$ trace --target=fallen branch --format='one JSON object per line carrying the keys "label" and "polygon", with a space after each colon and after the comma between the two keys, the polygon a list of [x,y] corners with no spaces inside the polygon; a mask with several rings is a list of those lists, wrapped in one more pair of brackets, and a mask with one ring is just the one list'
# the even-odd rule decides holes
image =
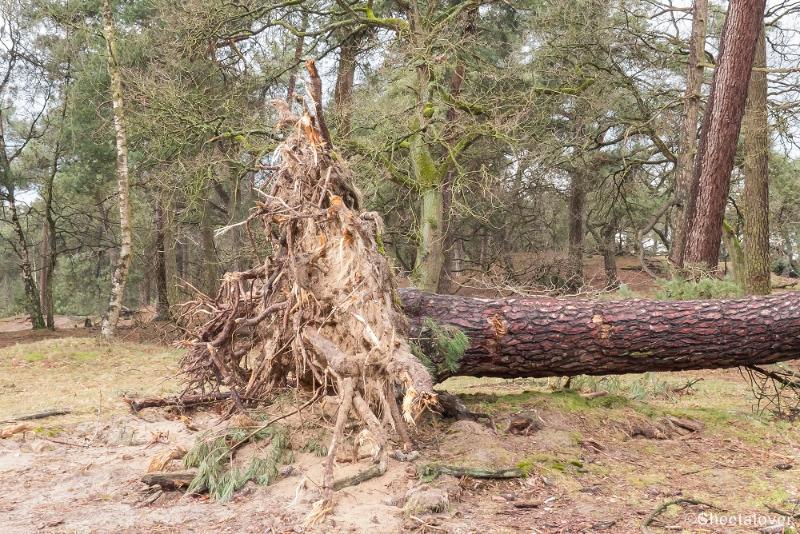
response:
{"label": "fallen branch", "polygon": [[13,423],[15,422],[26,421],[41,419],[56,416],[62,415],[66,415],[72,413],[70,409],[52,409],[21,416],[8,420],[0,421],[0,424]]}
{"label": "fallen branch", "polygon": [[159,485],[163,489],[180,489],[188,487],[197,474],[197,469],[176,471],[164,472],[156,472],[148,473],[142,477],[141,481],[149,486]]}
{"label": "fallen branch", "polygon": [[789,512],[769,505],[765,505],[768,511],[786,517],[794,519],[800,519],[800,513]]}
{"label": "fallen branch", "polygon": [[387,464],[384,459],[368,468],[359,472],[354,475],[337,480],[333,484],[333,490],[337,491],[346,487],[354,486],[371,479],[382,475],[386,472]]}
{"label": "fallen branch", "polygon": [[800,280],[793,282],[775,285],[771,285],[771,289],[784,289],[796,286],[800,281]]}
{"label": "fallen branch", "polygon": [[210,404],[231,398],[231,392],[214,392],[216,393],[164,397],[151,397],[138,400],[123,396],[122,398],[130,407],[134,413],[146,408],[159,407],[173,407],[187,408],[204,404]]}
{"label": "fallen branch", "polygon": [[435,478],[441,475],[448,475],[460,478],[464,477],[480,479],[503,479],[524,478],[528,475],[519,468],[508,468],[493,470],[456,466],[432,464],[428,464],[421,468],[420,473],[422,476]]}
{"label": "fallen branch", "polygon": [[695,379],[691,379],[687,381],[684,385],[676,388],[672,388],[671,391],[673,393],[679,393],[690,390],[694,387],[694,385],[703,380],[703,378],[699,378]]}
{"label": "fallen branch", "polygon": [[697,499],[680,497],[675,499],[663,502],[651,513],[641,526],[641,531],[646,534],[649,532],[647,528],[656,518],[659,515],[665,511],[669,506],[676,505],[682,505],[686,504],[691,505],[698,505],[713,508],[718,508],[717,506]]}

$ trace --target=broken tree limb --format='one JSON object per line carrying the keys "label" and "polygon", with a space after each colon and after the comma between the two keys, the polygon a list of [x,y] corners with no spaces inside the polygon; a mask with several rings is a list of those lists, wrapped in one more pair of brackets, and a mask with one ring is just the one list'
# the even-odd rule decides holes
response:
{"label": "broken tree limb", "polygon": [[176,489],[180,489],[188,487],[198,472],[195,468],[190,470],[162,472],[154,472],[148,473],[142,477],[141,481],[149,486],[159,485],[163,489],[167,490]]}
{"label": "broken tree limb", "polygon": [[544,298],[481,299],[429,294],[410,289],[399,290],[405,312],[411,324],[411,337],[419,337],[425,318],[460,329],[468,338],[469,346],[453,368],[435,360],[438,381],[451,376],[533,377],[618,374],[654,371],[677,371],[768,364],[800,357],[800,291],[773,296],[701,301],[662,301],[640,300],[608,301]]}
{"label": "broken tree limb", "polygon": [[431,477],[436,477],[440,475],[449,475],[459,478],[463,477],[481,479],[503,479],[524,478],[528,475],[521,469],[516,467],[510,468],[504,468],[493,470],[489,469],[473,468],[458,466],[430,464],[422,467],[420,471],[422,476]]}
{"label": "broken tree limb", "polygon": [[135,413],[145,408],[160,407],[168,407],[173,406],[183,408],[212,403],[227,399],[231,397],[231,392],[214,392],[206,394],[187,395],[167,397],[150,397],[137,400],[129,397],[123,397],[123,400],[130,406],[131,411]]}
{"label": "broken tree limb", "polygon": [[16,417],[8,420],[0,421],[0,424],[13,423],[23,421],[36,420],[50,417],[70,414],[72,410],[66,409],[50,409],[52,410],[47,410],[29,414]]}

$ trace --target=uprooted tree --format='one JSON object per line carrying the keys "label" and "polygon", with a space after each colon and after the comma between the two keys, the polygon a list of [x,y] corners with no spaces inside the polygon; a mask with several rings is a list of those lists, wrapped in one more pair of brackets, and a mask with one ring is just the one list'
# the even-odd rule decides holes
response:
{"label": "uprooted tree", "polygon": [[[409,429],[422,411],[438,403],[432,383],[452,375],[523,377],[696,369],[771,363],[796,357],[800,348],[800,293],[755,299],[663,303],[650,301],[603,302],[548,299],[468,299],[396,289],[381,240],[382,222],[376,213],[361,211],[346,165],[333,152],[321,108],[321,83],[312,61],[307,63],[311,89],[302,118],[291,117],[284,108],[282,122],[295,126],[277,152],[280,158],[260,191],[262,198],[245,223],[252,237],[255,230],[268,253],[262,264],[248,271],[227,273],[215,298],[202,296],[188,304],[184,316],[195,332],[181,366],[188,379],[187,391],[221,393],[236,402],[268,399],[287,383],[310,392],[309,405],[326,394],[336,393],[341,399],[325,464],[322,498],[315,511],[317,517],[329,509],[333,490],[348,483],[334,480],[335,455],[352,414],[361,420],[377,445],[373,467],[351,478],[351,484],[384,471],[390,429],[409,447]],[[412,320],[410,331],[404,313]]]}

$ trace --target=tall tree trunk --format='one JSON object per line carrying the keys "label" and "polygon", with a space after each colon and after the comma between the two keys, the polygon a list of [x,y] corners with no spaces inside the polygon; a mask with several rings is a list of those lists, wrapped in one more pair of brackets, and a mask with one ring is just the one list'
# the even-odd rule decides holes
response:
{"label": "tall tree trunk", "polygon": [[[296,89],[297,71],[302,59],[304,47],[304,33],[296,37],[296,41],[294,53],[294,62],[287,84],[287,94],[286,101],[291,107]],[[302,15],[301,28],[300,26],[301,32],[305,32],[308,22],[308,14],[305,10]]]}
{"label": "tall tree trunk", "polygon": [[[667,302],[643,300],[611,301],[541,298],[478,299],[429,294],[402,288],[399,292],[404,310],[411,323],[412,337],[420,337],[426,318],[463,330],[470,344],[456,363],[455,371],[447,370],[445,365],[439,365],[438,381],[453,375],[475,376],[518,377],[573,376],[583,374],[596,375],[734,367],[750,364],[764,364],[797,358],[800,353],[800,336],[787,334],[800,328],[800,291],[766,297],[724,300]],[[431,354],[435,363],[442,364],[438,355]]]}
{"label": "tall tree trunk", "polygon": [[[39,285],[40,299],[40,304],[45,320],[47,328],[53,330],[55,327],[54,320],[53,277],[57,260],[56,226],[53,214],[53,195],[54,183],[57,172],[62,150],[61,136],[59,131],[54,148],[50,171],[46,176],[42,193],[44,217],[42,232],[41,254],[42,260]],[[67,92],[70,82],[70,74],[71,64],[68,60],[64,91],[65,95],[60,114],[61,124],[63,126],[68,108]]]}
{"label": "tall tree trunk", "polygon": [[[451,280],[452,276],[453,248],[454,243],[452,233],[453,215],[452,211],[453,189],[458,170],[454,166],[450,165],[442,180],[443,246],[443,254],[444,254],[437,292],[444,293],[452,292]],[[466,74],[466,65],[461,61],[455,67],[451,75],[449,91],[450,97],[454,100],[460,96]],[[464,26],[462,32],[462,39],[474,34],[476,20],[478,13],[477,7],[467,10],[464,14]],[[447,108],[446,123],[453,128],[458,118],[458,110],[452,105]],[[449,142],[454,143],[454,139]]]}
{"label": "tall tree trunk", "polygon": [[606,281],[606,289],[614,289],[618,288],[620,284],[618,276],[616,261],[615,238],[617,231],[616,221],[613,223],[609,223],[604,226],[600,234],[601,240],[600,245],[601,253],[603,258]]}
{"label": "tall tree trunk", "polygon": [[713,272],[717,270],[724,214],[730,183],[730,175],[733,165],[757,40],[763,24],[765,0],[731,0],[722,34],[719,60],[713,79],[711,93],[704,117],[701,139],[695,168],[698,190],[684,261],[685,266],[703,272]]}
{"label": "tall tree trunk", "polygon": [[420,235],[415,268],[415,275],[418,286],[426,291],[434,292],[438,291],[440,277],[445,258],[443,246],[443,201],[440,183],[424,189],[422,195],[420,214]]}
{"label": "tall tree trunk", "polygon": [[744,253],[741,242],[734,228],[729,225],[727,221],[723,221],[723,234],[722,238],[726,248],[733,270],[733,278],[736,283],[744,288],[745,280],[745,272],[746,270]]}
{"label": "tall tree trunk", "polygon": [[348,36],[340,45],[336,79],[334,91],[334,106],[339,125],[337,133],[340,138],[348,138],[352,127],[351,122],[354,81],[357,65],[357,57],[363,42],[367,35],[367,30],[362,30]]}
{"label": "tall tree trunk", "polygon": [[[415,183],[419,186],[421,199],[420,203],[418,244],[413,275],[417,286],[426,291],[437,292],[442,268],[444,263],[443,240],[443,211],[442,176],[449,171],[446,164],[444,169],[436,163],[424,135],[424,131],[419,131],[409,138],[411,167]],[[426,65],[422,65],[417,68],[417,116],[412,128],[422,130],[421,126],[429,119],[425,116],[425,109],[428,104],[428,92],[430,80],[430,74]]]}
{"label": "tall tree trunk", "polygon": [[697,144],[697,128],[703,78],[703,62],[705,53],[706,31],[708,12],[708,0],[695,0],[693,6],[693,18],[687,70],[687,79],[684,100],[679,152],[676,169],[676,205],[672,217],[672,225],[674,232],[669,257],[670,263],[679,269],[683,268],[683,263],[689,226],[694,209],[697,190],[697,183],[693,170]]}
{"label": "tall tree trunk", "polygon": [[30,253],[30,248],[23,229],[19,214],[13,187],[8,187],[6,198],[11,215],[11,224],[18,244],[14,247],[20,260],[20,266],[23,277],[23,284],[26,302],[26,306],[33,329],[40,329],[45,328],[45,324],[40,303],[40,296],[36,284],[34,270],[31,260]]}
{"label": "tall tree trunk", "polygon": [[[744,168],[745,180],[743,198],[744,228],[744,255],[745,265],[744,288],[748,294],[770,294],[770,280],[769,235],[769,130],[767,110],[767,73],[762,70],[754,70],[751,75],[743,125]],[[766,45],[765,30],[762,26],[755,53],[754,68],[766,69]]]}
{"label": "tall tree trunk", "polygon": [[155,243],[156,247],[155,256],[155,278],[157,294],[156,320],[169,320],[171,317],[168,293],[165,242],[166,242],[166,229],[164,212],[161,200],[157,199],[155,209],[156,235]]}
{"label": "tall tree trunk", "polygon": [[6,151],[7,147],[3,125],[2,109],[0,106],[0,186],[6,191],[0,195],[0,201],[7,203],[11,218],[10,222],[16,239],[16,245],[12,243],[12,247],[20,261],[20,268],[22,272],[26,306],[33,330],[44,328],[45,324],[40,303],[40,297],[36,284],[33,266],[31,260],[30,247],[23,229],[16,202],[14,177],[12,175],[11,162]]}
{"label": "tall tree trunk", "polygon": [[103,0],[102,7],[104,26],[104,34],[107,46],[107,65],[110,79],[116,136],[116,149],[117,153],[116,172],[119,200],[120,229],[121,245],[116,267],[112,277],[112,282],[110,302],[101,324],[101,334],[107,339],[114,336],[122,306],[131,260],[131,213],[129,195],[128,159],[126,124],[124,109],[123,88],[121,73],[119,66],[114,21],[109,0]]}
{"label": "tall tree trunk", "polygon": [[[44,220],[42,226],[41,257],[41,265],[39,273],[39,290],[40,306],[46,327],[51,330],[55,329],[54,320],[54,306],[52,282],[56,261],[55,222],[52,215],[52,199],[53,177],[55,170],[53,170],[46,180],[43,188]],[[54,161],[53,168],[57,165]]]}
{"label": "tall tree trunk", "polygon": [[583,262],[584,237],[585,231],[584,227],[586,196],[586,178],[584,169],[575,169],[571,174],[571,182],[569,202],[569,236],[568,259],[567,289],[572,292],[578,292],[584,283]]}
{"label": "tall tree trunk", "polygon": [[203,206],[203,211],[201,215],[199,231],[201,248],[200,271],[201,289],[209,296],[213,298],[216,293],[218,278],[218,267],[217,254],[211,217],[211,211],[213,208],[206,201]]}

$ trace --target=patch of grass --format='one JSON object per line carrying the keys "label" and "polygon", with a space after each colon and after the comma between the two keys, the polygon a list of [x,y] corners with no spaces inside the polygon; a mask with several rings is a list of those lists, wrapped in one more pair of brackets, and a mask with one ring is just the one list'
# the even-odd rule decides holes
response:
{"label": "patch of grass", "polygon": [[585,473],[589,471],[584,467],[583,462],[577,459],[562,459],[552,455],[544,453],[537,453],[522,460],[515,465],[526,477],[535,471],[543,470],[565,474],[570,474]]}
{"label": "patch of grass", "polygon": [[76,351],[70,355],[75,361],[80,362],[89,362],[97,360],[105,354],[98,350],[86,350],[84,351]]}
{"label": "patch of grass", "polygon": [[652,486],[657,486],[662,487],[666,485],[667,481],[665,473],[659,472],[633,472],[628,476],[628,480],[633,486],[641,488]]}
{"label": "patch of grass", "polygon": [[517,410],[530,407],[545,407],[562,411],[573,412],[585,411],[599,408],[612,409],[622,408],[630,405],[630,400],[618,395],[608,395],[592,398],[584,398],[576,390],[561,390],[553,392],[533,391],[527,390],[520,393],[514,393],[502,395],[492,395],[482,394],[461,396],[463,400],[468,404],[478,407],[478,411],[483,411],[487,413],[493,413]]}
{"label": "patch of grass", "polygon": [[605,391],[611,394],[641,401],[650,398],[659,398],[668,396],[671,388],[670,382],[664,379],[664,373],[647,373],[636,375],[622,376],[618,375],[600,376],[591,376],[583,375],[572,378],[572,389],[590,391]]}
{"label": "patch of grass", "polygon": [[0,420],[13,418],[20,415],[53,408],[69,408],[73,414],[46,421],[44,425],[59,424],[112,413],[127,413],[130,409],[119,399],[122,392],[143,396],[161,396],[177,393],[180,388],[179,381],[175,378],[180,350],[154,345],[123,342],[108,344],[93,338],[60,338],[15,345],[0,349],[0,376],[14,384],[4,389],[0,397]]}
{"label": "patch of grass", "polygon": [[51,437],[49,438],[55,437],[62,433],[64,429],[60,426],[47,427],[39,426],[34,429],[34,433],[43,437]]}
{"label": "patch of grass", "polygon": [[628,398],[613,394],[592,398],[585,398],[578,392],[574,390],[561,390],[552,393],[551,396],[554,402],[554,406],[569,411],[578,411],[589,410],[597,408],[616,409],[628,406],[630,402]]}
{"label": "patch of grass", "polygon": [[38,362],[44,360],[47,356],[45,353],[37,351],[32,351],[27,353],[22,356],[25,361],[29,363],[33,363]]}

